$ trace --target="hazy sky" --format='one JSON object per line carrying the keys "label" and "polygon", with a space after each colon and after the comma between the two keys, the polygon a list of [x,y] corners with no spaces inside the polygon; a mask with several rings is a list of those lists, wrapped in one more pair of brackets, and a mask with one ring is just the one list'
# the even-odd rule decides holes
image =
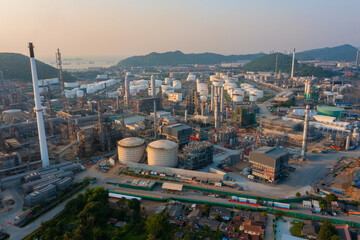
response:
{"label": "hazy sky", "polygon": [[360,0],[192,0],[0,0],[0,52],[16,52],[28,54],[27,43],[31,41],[35,44],[35,56],[42,57],[54,56],[55,49],[60,48],[64,56],[127,56],[145,54],[155,51],[159,52],[180,50],[186,53],[195,52],[213,52],[225,54],[234,54],[290,50],[294,46],[298,51],[319,47],[340,45],[346,43],[360,47]]}

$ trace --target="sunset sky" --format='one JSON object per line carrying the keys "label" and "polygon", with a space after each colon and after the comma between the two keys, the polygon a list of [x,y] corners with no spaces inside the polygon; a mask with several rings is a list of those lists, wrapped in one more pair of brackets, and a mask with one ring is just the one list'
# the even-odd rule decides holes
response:
{"label": "sunset sky", "polygon": [[226,54],[235,54],[289,50],[295,47],[299,51],[314,48],[339,45],[347,43],[360,47],[360,0],[303,0],[299,1],[285,0],[100,0],[0,0],[0,52],[16,52],[27,54],[27,42],[34,42],[37,57],[53,56],[56,49],[60,48],[65,56],[126,56],[147,54],[154,51],[160,52],[180,50],[186,53],[211,52]]}

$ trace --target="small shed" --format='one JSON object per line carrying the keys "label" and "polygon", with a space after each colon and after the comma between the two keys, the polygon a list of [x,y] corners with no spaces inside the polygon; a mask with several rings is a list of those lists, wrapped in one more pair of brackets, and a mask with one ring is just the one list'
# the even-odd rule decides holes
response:
{"label": "small shed", "polygon": [[182,192],[183,188],[183,185],[182,184],[178,184],[165,182],[164,184],[163,182],[162,189],[172,191],[178,192]]}

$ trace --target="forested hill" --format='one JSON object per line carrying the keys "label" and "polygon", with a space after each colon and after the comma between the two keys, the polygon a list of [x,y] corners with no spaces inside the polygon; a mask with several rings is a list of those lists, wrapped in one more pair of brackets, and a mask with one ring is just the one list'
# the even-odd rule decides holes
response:
{"label": "forested hill", "polygon": [[[255,71],[274,72],[276,65],[276,53],[270,54],[256,59],[245,65],[244,68],[245,71]],[[319,67],[311,67],[304,64],[300,65],[297,60],[295,60],[294,71],[294,76],[307,76],[326,77],[330,77],[333,75],[331,71],[326,71]],[[292,57],[284,54],[278,53],[278,65],[277,70],[287,73],[291,72],[292,61]]]}
{"label": "forested hill", "polygon": [[[14,80],[18,80],[26,82],[32,82],[30,62],[29,57],[21,54],[15,53],[0,53],[0,70],[2,70],[5,79]],[[54,78],[58,77],[57,69],[51,66],[40,61],[36,60],[36,63],[38,75],[38,79]],[[71,75],[66,72],[65,71],[63,75],[65,81],[73,81],[75,78]]]}
{"label": "forested hill", "polygon": [[165,66],[163,65],[171,66],[175,66],[185,64],[219,64],[223,62],[234,62],[244,60],[252,60],[265,55],[266,54],[261,53],[241,55],[231,55],[227,56],[219,54],[211,53],[185,54],[180,51],[171,52],[159,53],[154,52],[147,55],[141,56],[135,56],[127,58],[119,62],[118,66],[122,67],[151,66]]}
{"label": "forested hill", "polygon": [[348,62],[351,61],[355,61],[357,52],[357,48],[351,45],[347,44],[339,46],[322,48],[304,51],[302,52],[296,53],[296,58],[299,60],[313,60],[332,61],[344,61]]}

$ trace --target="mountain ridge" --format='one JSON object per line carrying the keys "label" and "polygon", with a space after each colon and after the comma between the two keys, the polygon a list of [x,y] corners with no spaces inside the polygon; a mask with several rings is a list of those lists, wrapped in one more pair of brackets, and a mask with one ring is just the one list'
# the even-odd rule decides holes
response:
{"label": "mountain ridge", "polygon": [[[5,79],[13,80],[17,80],[27,82],[31,82],[32,80],[30,62],[28,57],[22,54],[17,53],[5,52],[0,52],[0,70],[2,70]],[[58,74],[57,69],[41,61],[37,60],[36,61],[38,76],[39,79],[53,78],[57,78]],[[72,81],[76,78],[64,71],[63,75],[65,81]]]}
{"label": "mountain ridge", "polygon": [[[257,71],[274,72],[276,67],[276,53],[274,53],[255,59],[249,63],[248,63],[242,68],[246,71]],[[333,76],[332,72],[324,70],[319,67],[314,67],[303,64],[300,65],[298,61],[295,59],[294,68],[294,76],[308,76],[325,77],[329,77]],[[290,73],[292,65],[292,56],[286,55],[278,52],[278,65],[277,69],[282,71],[284,73]]]}
{"label": "mountain ridge", "polygon": [[[167,65],[171,66],[191,64],[219,64],[225,62],[233,62],[245,60],[250,60],[250,61],[269,54],[259,53],[252,54],[230,55],[225,55],[207,52],[203,53],[190,53],[186,54],[178,50],[174,51],[170,51],[161,53],[154,52],[144,55],[140,55],[129,57],[120,61],[116,66],[123,67],[154,66]],[[309,60],[339,61],[355,61],[357,48],[349,44],[344,44],[333,47],[327,47],[307,50],[296,53],[296,58],[304,61]]]}
{"label": "mountain ridge", "polygon": [[312,60],[333,61],[345,61],[349,62],[351,61],[355,61],[356,57],[357,48],[349,44],[345,44],[333,47],[328,47],[313,49],[307,50],[297,53],[296,54],[296,58],[299,59],[301,58],[302,61]]}
{"label": "mountain ridge", "polygon": [[203,53],[192,53],[186,54],[178,50],[176,51],[170,51],[162,53],[152,52],[146,55],[141,55],[130,57],[120,61],[117,65],[121,67],[140,66],[154,66],[167,65],[171,66],[191,64],[218,64],[224,62],[230,62],[246,60],[251,60],[266,54],[261,53],[238,55],[225,55],[207,52]]}

